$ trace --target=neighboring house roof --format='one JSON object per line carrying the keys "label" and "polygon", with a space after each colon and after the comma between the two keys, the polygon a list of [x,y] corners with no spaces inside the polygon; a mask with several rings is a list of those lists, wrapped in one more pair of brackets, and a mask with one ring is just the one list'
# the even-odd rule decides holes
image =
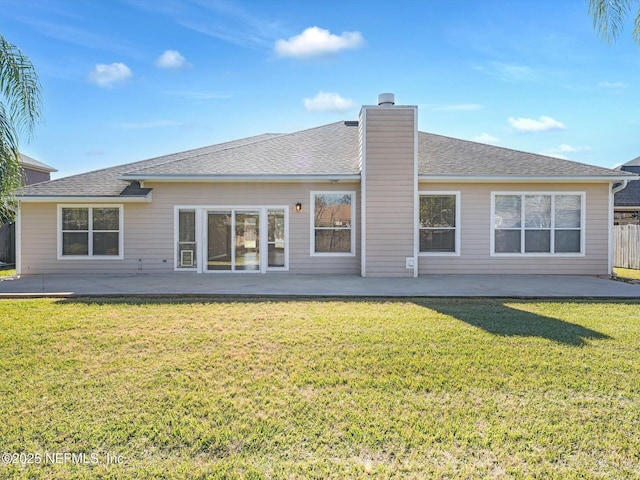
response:
{"label": "neighboring house roof", "polygon": [[[145,189],[135,188],[127,191],[125,187],[132,181],[146,181],[178,180],[191,181],[213,179],[252,180],[308,177],[358,179],[360,175],[358,122],[349,121],[334,123],[288,134],[266,134],[72,176],[25,187],[18,197],[60,197],[67,196],[100,197],[146,196]],[[617,180],[628,174],[610,169],[529,153],[427,133],[419,132],[418,140],[419,174],[424,179],[479,179],[483,178],[518,179],[611,180]]]}
{"label": "neighboring house roof", "polygon": [[[636,207],[640,209],[640,180],[629,181],[626,188],[616,193],[614,199],[614,205],[617,207]],[[640,174],[640,157],[638,157],[618,167],[622,171]]]}
{"label": "neighboring house roof", "polygon": [[622,165],[621,167],[624,171],[625,168],[623,167],[640,167],[640,156]]}
{"label": "neighboring house roof", "polygon": [[24,154],[20,153],[19,155],[20,159],[20,164],[23,168],[27,168],[31,169],[50,173],[53,172],[57,172],[57,169],[43,163],[28,156]]}

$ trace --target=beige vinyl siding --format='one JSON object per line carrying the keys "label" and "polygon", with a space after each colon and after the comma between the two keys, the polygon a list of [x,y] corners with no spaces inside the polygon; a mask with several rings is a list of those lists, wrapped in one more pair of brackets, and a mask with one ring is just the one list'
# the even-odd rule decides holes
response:
{"label": "beige vinyl siding", "polygon": [[[419,274],[572,274],[601,275],[608,274],[609,188],[608,183],[592,184],[476,184],[434,183],[420,182],[419,190],[456,190],[461,192],[461,216],[460,220],[461,235],[460,256],[419,256]],[[573,192],[585,194],[585,256],[564,256],[560,255],[542,256],[507,256],[491,255],[490,239],[492,234],[491,223],[491,210],[492,192],[516,192],[520,193],[535,192]]]}
{"label": "beige vinyl siding", "polygon": [[414,256],[414,241],[415,223],[414,214],[415,192],[415,149],[416,109],[412,107],[365,107],[362,112],[365,128],[365,133],[363,149],[365,154],[365,211],[366,219],[365,260],[366,276],[376,277],[413,276],[413,269],[406,269],[405,258]]}
{"label": "beige vinyl siding", "polygon": [[[124,260],[102,259],[57,260],[57,205],[53,203],[23,203],[21,212],[22,220],[22,273],[69,273],[76,272],[99,273],[134,272],[172,272],[174,268],[174,206],[258,207],[265,206],[289,206],[289,269],[290,273],[327,274],[359,274],[360,268],[359,249],[360,242],[359,231],[360,208],[356,208],[355,230],[357,251],[354,257],[312,257],[310,253],[310,220],[314,209],[308,204],[311,191],[355,191],[358,199],[360,191],[358,183],[341,182],[334,184],[328,182],[292,183],[201,183],[155,183],[147,182],[144,186],[153,188],[153,201],[149,203],[124,204]],[[301,213],[295,213],[295,205],[299,201],[304,206]]]}

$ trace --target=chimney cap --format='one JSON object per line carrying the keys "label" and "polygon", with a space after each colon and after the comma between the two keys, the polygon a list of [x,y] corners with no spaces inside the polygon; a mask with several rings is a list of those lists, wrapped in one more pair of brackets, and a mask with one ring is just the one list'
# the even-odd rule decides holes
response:
{"label": "chimney cap", "polygon": [[393,93],[382,93],[378,95],[378,104],[379,106],[386,105],[391,105],[391,106],[395,105],[395,94]]}

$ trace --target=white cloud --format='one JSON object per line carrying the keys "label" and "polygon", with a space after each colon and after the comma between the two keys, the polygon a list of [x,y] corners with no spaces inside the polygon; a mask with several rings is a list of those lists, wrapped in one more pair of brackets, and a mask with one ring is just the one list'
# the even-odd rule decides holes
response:
{"label": "white cloud", "polygon": [[487,133],[484,133],[484,132],[474,138],[474,141],[485,143],[500,143],[500,139],[497,138]]}
{"label": "white cloud", "polygon": [[564,144],[557,146],[559,147],[549,149],[549,154],[555,157],[562,158],[566,159],[565,153],[572,153],[587,152],[591,150],[591,147],[587,145],[580,147],[576,147],[562,143]]}
{"label": "white cloud", "polygon": [[593,149],[589,146],[573,146],[566,144],[562,144],[557,147],[549,149],[547,153],[543,153],[543,154],[552,156],[558,158],[567,159],[566,154],[589,151]]}
{"label": "white cloud", "polygon": [[628,85],[622,82],[612,82],[604,81],[606,82],[602,82],[598,83],[597,87],[599,88],[606,89],[619,89],[626,88]]}
{"label": "white cloud", "polygon": [[282,57],[307,58],[333,54],[345,49],[353,49],[361,47],[364,43],[364,39],[360,32],[344,32],[339,36],[332,34],[327,30],[315,26],[306,29],[299,35],[294,36],[287,40],[280,39],[275,42],[275,50],[278,55]]}
{"label": "white cloud", "polygon": [[459,104],[457,105],[452,105],[437,107],[432,108],[435,111],[474,111],[481,110],[484,106],[477,104]]}
{"label": "white cloud", "polygon": [[103,88],[111,88],[116,84],[126,82],[132,75],[132,71],[123,63],[113,63],[109,65],[103,64],[97,64],[94,69],[88,74],[88,81],[94,83]]}
{"label": "white cloud", "polygon": [[90,156],[100,156],[105,154],[105,151],[102,149],[92,149],[86,152],[85,151],[85,155]]}
{"label": "white cloud", "polygon": [[320,91],[314,98],[305,98],[304,101],[305,108],[309,111],[340,112],[347,111],[357,106],[351,99],[344,99],[339,94]]}
{"label": "white cloud", "polygon": [[504,81],[511,83],[531,82],[535,82],[539,80],[540,74],[535,70],[528,66],[513,64],[509,64],[498,62],[490,62],[485,64],[472,66],[474,69],[482,72]]}
{"label": "white cloud", "polygon": [[508,120],[512,127],[521,132],[532,132],[536,133],[557,130],[564,130],[567,128],[563,123],[548,116],[541,116],[538,120],[527,118],[516,118],[510,117]]}
{"label": "white cloud", "polygon": [[120,123],[115,126],[125,129],[129,129],[131,130],[142,129],[157,128],[162,127],[179,125],[179,123],[174,121],[166,120],[155,120],[157,121],[140,122],[136,123],[134,122],[130,122]]}
{"label": "white cloud", "polygon": [[232,98],[234,95],[230,93],[224,92],[220,92],[194,91],[165,91],[164,93],[168,95],[179,96],[184,98],[188,100],[197,101],[204,101],[226,99]]}
{"label": "white cloud", "polygon": [[551,150],[555,152],[568,153],[587,151],[588,151],[592,150],[590,146],[579,146],[575,147],[567,144],[562,144],[558,147]]}
{"label": "white cloud", "polygon": [[155,63],[157,67],[165,69],[176,70],[184,69],[192,66],[178,51],[174,50],[166,50],[159,56]]}

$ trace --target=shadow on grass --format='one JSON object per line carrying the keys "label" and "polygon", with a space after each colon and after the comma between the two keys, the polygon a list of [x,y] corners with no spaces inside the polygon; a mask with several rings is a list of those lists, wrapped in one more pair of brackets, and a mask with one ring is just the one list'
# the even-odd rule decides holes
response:
{"label": "shadow on grass", "polygon": [[[237,296],[187,296],[183,295],[167,296],[141,296],[88,297],[76,297],[61,299],[56,302],[62,304],[80,303],[90,305],[146,305],[155,304],[165,305],[191,303],[213,304],[240,303],[316,302],[349,303],[403,303],[410,302],[421,307],[432,310],[456,319],[495,335],[504,336],[537,337],[573,346],[585,346],[588,339],[612,339],[607,334],[556,318],[535,314],[507,306],[508,299],[440,299],[418,298],[409,299],[391,298],[349,298],[293,297]],[[545,300],[518,300],[518,303],[545,303]],[[636,303],[637,301],[624,299],[614,303]],[[608,301],[592,300],[587,303],[612,302]],[[577,304],[586,302],[576,301],[569,301]],[[560,300],[554,299],[554,303]]]}
{"label": "shadow on grass", "polygon": [[[556,318],[536,314],[510,307],[502,300],[472,300],[432,301],[427,300],[414,302],[419,305],[457,319],[492,334],[502,336],[537,337],[572,346],[585,346],[588,339],[611,339],[607,335],[591,329]],[[540,303],[540,301],[530,301],[527,303]]]}

